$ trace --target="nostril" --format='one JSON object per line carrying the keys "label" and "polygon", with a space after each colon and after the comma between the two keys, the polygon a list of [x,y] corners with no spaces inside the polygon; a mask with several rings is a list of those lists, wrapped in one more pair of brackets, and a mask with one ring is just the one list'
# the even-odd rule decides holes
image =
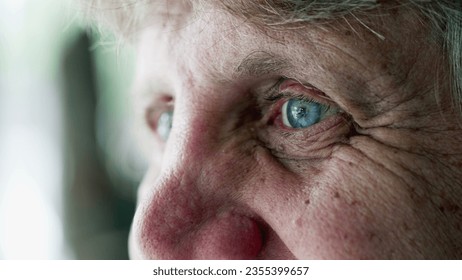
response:
{"label": "nostril", "polygon": [[197,234],[195,241],[193,256],[197,259],[255,259],[259,254],[262,247],[262,236],[258,225],[256,221],[248,217],[233,213],[228,212],[210,220],[205,224]]}

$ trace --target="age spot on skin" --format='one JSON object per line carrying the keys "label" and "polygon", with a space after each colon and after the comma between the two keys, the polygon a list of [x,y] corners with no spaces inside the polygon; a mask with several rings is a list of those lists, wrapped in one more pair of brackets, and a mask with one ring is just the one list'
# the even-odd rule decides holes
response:
{"label": "age spot on skin", "polygon": [[457,214],[455,213],[459,212],[460,208],[458,205],[450,203],[445,203],[441,205],[440,204],[439,210],[444,214]]}

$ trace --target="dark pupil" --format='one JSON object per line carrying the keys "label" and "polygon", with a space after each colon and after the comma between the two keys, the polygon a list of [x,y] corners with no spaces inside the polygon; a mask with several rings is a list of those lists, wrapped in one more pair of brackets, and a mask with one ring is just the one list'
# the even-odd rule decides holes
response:
{"label": "dark pupil", "polygon": [[288,103],[287,108],[287,112],[288,120],[290,124],[293,128],[305,128],[310,126],[318,122],[319,122],[321,113],[321,106],[319,103],[307,101],[300,99],[291,99]]}
{"label": "dark pupil", "polygon": [[306,113],[306,108],[304,107],[299,107],[298,109],[297,107],[296,114],[296,118],[300,118],[304,116]]}

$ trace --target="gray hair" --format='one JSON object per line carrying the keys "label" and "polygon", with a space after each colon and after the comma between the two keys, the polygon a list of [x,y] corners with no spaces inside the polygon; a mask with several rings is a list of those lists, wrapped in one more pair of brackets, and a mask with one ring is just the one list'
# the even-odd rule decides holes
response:
{"label": "gray hair", "polygon": [[[462,113],[462,5],[461,0],[412,0],[406,1],[398,0],[394,1],[374,0],[328,0],[324,1],[316,0],[226,0],[213,2],[236,16],[241,17],[254,24],[261,27],[285,28],[301,26],[305,23],[316,21],[325,22],[341,18],[351,17],[360,21],[362,17],[367,17],[379,10],[386,5],[395,7],[406,6],[415,10],[421,17],[423,22],[429,23],[443,51],[443,58],[447,61],[448,67],[446,77],[449,81],[454,106]],[[95,18],[105,26],[109,26],[116,33],[128,38],[138,30],[143,28],[146,17],[157,11],[159,15],[166,15],[169,4],[167,0],[84,0],[83,6],[88,14]],[[202,4],[211,1],[203,0],[197,0],[190,3],[192,8],[199,9]],[[160,9],[153,10],[153,6],[165,6]],[[190,2],[187,0],[175,0],[179,2]]]}

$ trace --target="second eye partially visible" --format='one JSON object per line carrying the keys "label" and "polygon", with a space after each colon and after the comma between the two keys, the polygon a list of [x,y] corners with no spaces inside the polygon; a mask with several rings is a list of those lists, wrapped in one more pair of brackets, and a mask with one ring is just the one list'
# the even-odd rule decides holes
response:
{"label": "second eye partially visible", "polygon": [[163,141],[167,140],[170,133],[171,127],[172,129],[173,116],[173,112],[174,111],[171,110],[161,113],[157,122],[156,133],[161,137]]}
{"label": "second eye partially visible", "polygon": [[154,136],[162,142],[166,142],[169,136],[170,132],[172,128],[174,111],[174,101],[172,97],[168,96],[162,96],[151,102],[151,103],[145,110],[145,119],[146,123]]}

